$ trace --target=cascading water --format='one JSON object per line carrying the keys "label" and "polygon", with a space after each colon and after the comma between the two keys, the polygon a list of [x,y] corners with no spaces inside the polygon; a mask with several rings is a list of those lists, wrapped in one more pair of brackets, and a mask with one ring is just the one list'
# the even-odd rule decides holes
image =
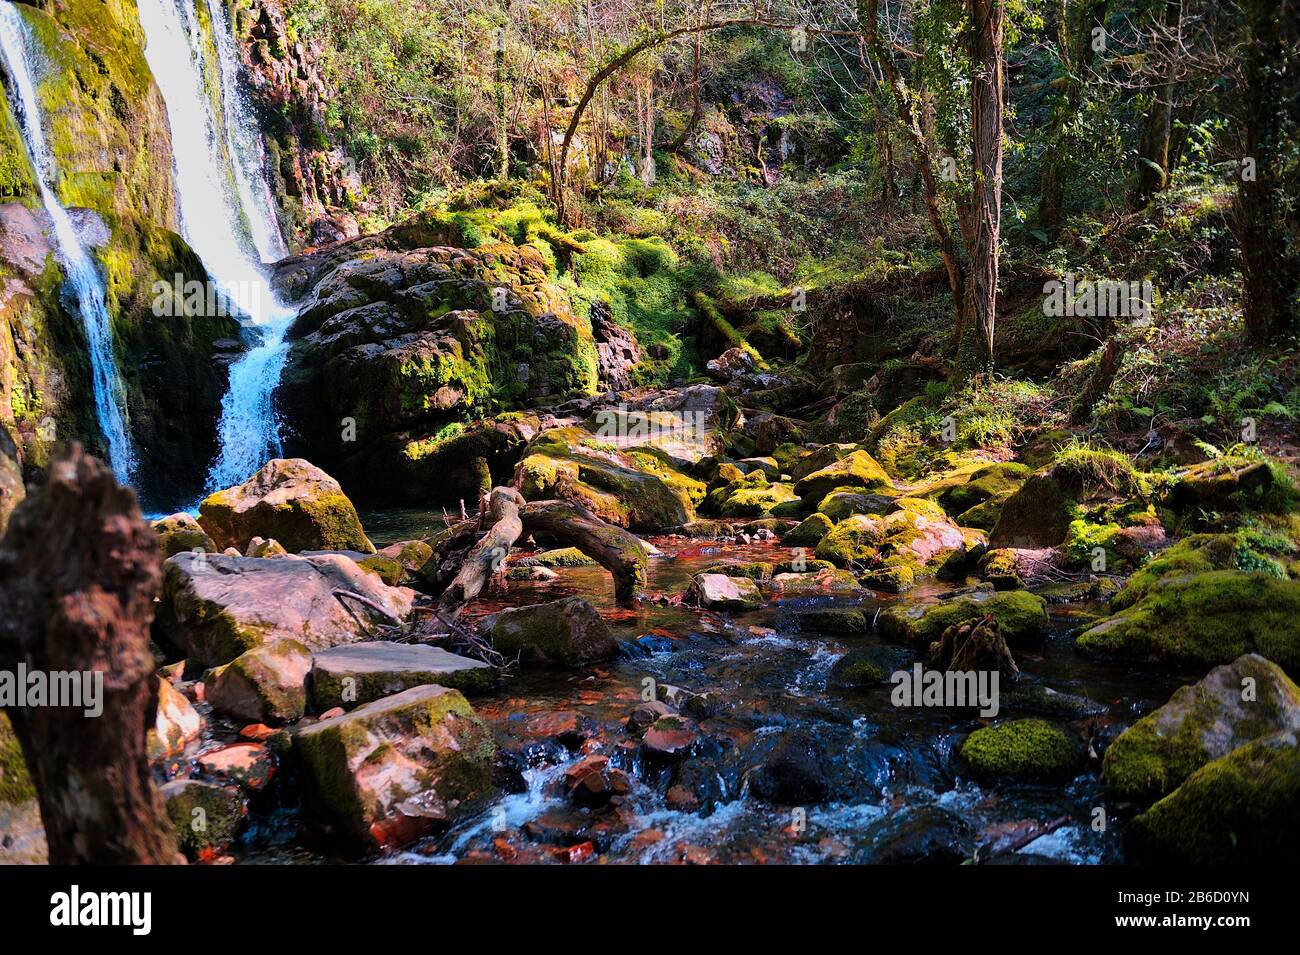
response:
{"label": "cascading water", "polygon": [[30,155],[42,201],[52,223],[56,253],[65,271],[65,288],[71,292],[86,333],[92,373],[92,388],[98,424],[107,444],[108,460],[119,482],[130,483],[137,465],[123,410],[124,397],[113,350],[111,325],[105,302],[105,286],[101,276],[68,213],[53,190],[58,171],[43,130],[36,88],[36,65],[41,57],[23,18],[12,2],[0,0],[0,56],[12,81],[15,111]]}
{"label": "cascading water", "polygon": [[[241,97],[237,80],[238,60],[221,0],[206,2],[214,38],[209,48],[195,8],[196,0],[138,0],[139,17],[146,36],[145,55],[164,98],[171,133],[182,234],[199,255],[223,298],[248,317],[248,324],[262,339],[231,366],[219,427],[219,452],[206,480],[210,490],[240,483],[280,450],[280,439],[271,399],[287,355],[285,334],[296,313],[279,302],[269,286],[263,263],[285,255],[261,166],[261,147],[257,130]],[[211,92],[204,80],[214,47],[221,89]]]}

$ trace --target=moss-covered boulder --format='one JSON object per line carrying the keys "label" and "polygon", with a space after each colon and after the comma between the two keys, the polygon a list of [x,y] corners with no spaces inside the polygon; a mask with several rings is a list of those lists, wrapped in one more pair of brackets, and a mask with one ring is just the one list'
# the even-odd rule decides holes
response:
{"label": "moss-covered boulder", "polygon": [[713,512],[725,518],[744,517],[761,517],[771,513],[780,505],[796,502],[800,500],[788,484],[770,483],[762,471],[756,471],[738,481],[719,488],[710,494],[707,499],[709,507]]}
{"label": "moss-covered boulder", "polygon": [[372,554],[376,550],[365,534],[354,506],[333,478],[303,459],[273,459],[242,485],[216,492],[201,502],[198,521],[220,549],[234,547],[243,552],[253,537],[273,538],[291,552],[310,550],[353,550]]}
{"label": "moss-covered boulder", "polygon": [[1166,704],[1137,722],[1116,739],[1105,752],[1102,777],[1108,786],[1122,798],[1150,802],[1170,793],[1198,768],[1253,740],[1279,732],[1300,733],[1300,690],[1278,666],[1253,653],[1214,669],[1198,683],[1178,689]]}
{"label": "moss-covered boulder", "polygon": [[813,565],[820,562],[810,561],[807,571],[776,572],[764,588],[776,599],[789,599],[824,596],[845,596],[861,593],[864,589],[852,572],[843,569],[822,567],[814,569]]}
{"label": "moss-covered boulder", "polygon": [[994,549],[1005,548],[1030,549],[1057,546],[1065,540],[1074,512],[1076,489],[1071,482],[1066,481],[1049,466],[1047,470],[1035,473],[1025,480],[1018,490],[1004,498],[997,520],[989,534],[989,546]]}
{"label": "moss-covered boulder", "polygon": [[800,612],[796,618],[797,625],[801,631],[824,633],[848,636],[859,636],[867,634],[871,629],[871,624],[866,615],[861,609],[850,607],[821,607]]}
{"label": "moss-covered boulder", "polygon": [[312,654],[308,648],[297,640],[285,638],[251,649],[228,663],[205,673],[206,697],[216,711],[249,723],[263,723],[273,725],[295,721],[305,713],[307,677],[312,668]]}
{"label": "moss-covered boulder", "polygon": [[1211,571],[1232,569],[1265,573],[1278,578],[1294,576],[1296,545],[1289,537],[1260,531],[1245,530],[1232,533],[1191,535],[1163,551],[1135,571],[1110,603],[1113,610],[1123,610],[1138,603],[1169,579],[1183,578]]}
{"label": "moss-covered boulder", "polygon": [[1269,865],[1300,850],[1300,819],[1295,810],[1300,801],[1300,748],[1293,733],[1280,733],[1250,742],[1195,771],[1180,787],[1133,820],[1127,831],[1127,846],[1135,861],[1181,865]]}
{"label": "moss-covered boulder", "polygon": [[1228,663],[1245,653],[1259,653],[1291,673],[1300,673],[1300,581],[1283,580],[1261,573],[1221,570],[1191,576],[1167,577],[1139,601],[1087,630],[1077,638],[1076,645],[1084,653],[1172,667],[1206,667]]}
{"label": "moss-covered boulder", "polygon": [[492,766],[495,749],[492,733],[457,690],[426,684],[366,704],[346,714],[321,721],[298,731],[293,737],[305,793],[305,806],[311,816],[362,851],[403,844],[446,827],[449,823],[479,808],[493,791]]}
{"label": "moss-covered boulder", "polygon": [[891,505],[895,509],[881,517],[854,515],[840,522],[822,538],[815,551],[816,557],[840,566],[853,565],[872,574],[871,585],[894,592],[905,590],[919,577],[937,572],[946,562],[982,541],[982,534],[964,531],[951,523],[937,505],[930,501],[901,497]]}
{"label": "moss-covered boulder", "polygon": [[827,677],[828,687],[843,689],[859,689],[891,683],[893,674],[910,666],[914,659],[913,655],[904,648],[889,646],[878,645],[863,647],[855,647],[833,665]]}
{"label": "moss-covered boulder", "polygon": [[1013,462],[1004,462],[982,466],[971,472],[967,481],[944,489],[938,495],[937,500],[949,515],[955,518],[990,500],[1003,501],[1021,486],[1032,472],[1026,465]]}
{"label": "moss-covered boulder", "polygon": [[1046,602],[1040,597],[1026,591],[997,592],[990,590],[981,590],[970,594],[935,603],[894,605],[882,611],[877,621],[882,639],[894,643],[909,645],[923,651],[951,626],[991,615],[997,620],[999,634],[1009,645],[1022,647],[1036,643],[1045,635],[1048,624]]}
{"label": "moss-covered boulder", "polygon": [[830,492],[839,488],[859,488],[867,492],[892,488],[892,481],[882,467],[866,451],[857,450],[833,462],[798,479],[794,489],[796,494],[803,499],[809,509],[815,508]]}
{"label": "moss-covered boulder", "polygon": [[852,488],[836,488],[826,495],[817,505],[817,512],[825,515],[834,521],[840,521],[852,515],[879,515],[889,512],[894,499],[888,495],[871,494]]}
{"label": "moss-covered boulder", "polygon": [[27,769],[20,744],[7,715],[0,711],[0,804],[18,804],[36,797],[35,789]]}
{"label": "moss-covered boulder", "polygon": [[438,647],[416,644],[402,644],[384,641],[369,641],[320,650],[313,656],[310,675],[311,697],[317,712],[339,707],[349,709],[419,685],[436,684],[471,694],[489,689],[496,684],[496,671],[486,663],[457,655]]}
{"label": "moss-covered boulder", "polygon": [[183,551],[199,550],[209,553],[218,552],[220,549],[190,513],[181,512],[154,521],[152,525],[159,538],[160,548],[165,559]]}
{"label": "moss-covered boulder", "polygon": [[359,558],[356,563],[364,569],[376,573],[384,583],[390,586],[413,586],[419,579],[420,570],[435,556],[432,547],[424,541],[414,540],[395,543],[381,549],[373,555]]}
{"label": "moss-covered boulder", "polygon": [[1085,760],[1080,742],[1053,724],[1039,719],[1024,719],[981,728],[973,732],[961,746],[960,755],[975,777],[987,781],[1009,781],[1033,783],[1058,783],[1067,781],[1082,771]]}
{"label": "moss-covered boulder", "polygon": [[192,859],[207,858],[229,847],[236,839],[247,815],[247,806],[239,787],[182,778],[173,780],[159,787],[167,815],[175,831],[180,848]]}
{"label": "moss-covered boulder", "polygon": [[527,500],[560,498],[578,503],[608,522],[637,531],[655,531],[678,527],[695,520],[695,500],[702,498],[706,485],[681,473],[649,453],[624,453],[582,428],[572,427],[547,430],[530,442],[516,472],[514,483]]}
{"label": "moss-covered boulder", "polygon": [[691,592],[702,608],[722,610],[753,610],[762,604],[762,596],[753,579],[743,576],[731,576],[721,573],[699,573],[692,579]]}
{"label": "moss-covered boulder", "polygon": [[497,651],[510,658],[518,653],[526,663],[543,666],[578,666],[611,658],[617,654],[617,646],[606,625],[592,605],[582,598],[571,597],[551,602],[506,609],[481,621],[481,629]]}
{"label": "moss-covered boulder", "polygon": [[824,514],[814,513],[806,518],[782,537],[782,544],[792,547],[815,548],[834,526],[834,521]]}
{"label": "moss-covered boulder", "polygon": [[574,546],[543,551],[517,560],[515,564],[526,567],[537,566],[552,568],[587,566],[593,565],[597,562]]}
{"label": "moss-covered boulder", "polygon": [[[305,557],[251,558],[183,552],[165,561],[162,593],[154,624],[154,634],[161,643],[179,648],[196,663],[210,667],[224,665],[249,650],[284,639],[299,640],[310,649],[322,649],[371,636],[376,627],[405,619],[410,614],[414,595],[410,590],[390,587],[345,556],[333,554]],[[357,594],[366,599],[345,606],[337,592]]]}
{"label": "moss-covered boulder", "polygon": [[1290,509],[1295,491],[1281,464],[1256,457],[1220,457],[1193,466],[1180,474],[1166,496],[1169,505],[1176,510],[1186,512],[1211,512],[1260,511],[1278,513]]}

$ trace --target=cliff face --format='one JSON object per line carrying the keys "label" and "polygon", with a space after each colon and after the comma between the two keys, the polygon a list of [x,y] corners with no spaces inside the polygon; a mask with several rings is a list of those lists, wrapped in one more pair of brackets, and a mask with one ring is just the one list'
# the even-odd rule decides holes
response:
{"label": "cliff face", "polygon": [[[215,449],[215,426],[227,373],[213,352],[239,334],[233,319],[199,314],[154,315],[155,284],[207,279],[201,263],[178,234],[170,139],[164,104],[143,55],[144,40],[134,0],[48,0],[21,10],[47,64],[38,91],[44,110],[44,124],[60,173],[54,189],[73,214],[102,271],[133,438],[139,451],[141,488],[147,498],[178,499],[197,492]],[[79,318],[60,301],[61,271],[53,255],[33,175],[8,102],[0,112],[0,177],[19,188],[0,191],[0,417],[16,432],[29,467],[42,467],[53,440],[76,438],[98,448],[85,343]]]}
{"label": "cliff face", "polygon": [[233,8],[231,17],[269,154],[272,189],[278,200],[282,230],[294,252],[359,235],[355,215],[360,205],[360,182],[342,150],[330,146],[325,131],[325,113],[333,94],[319,67],[320,49],[318,41],[298,41],[287,22],[281,0],[225,0]]}

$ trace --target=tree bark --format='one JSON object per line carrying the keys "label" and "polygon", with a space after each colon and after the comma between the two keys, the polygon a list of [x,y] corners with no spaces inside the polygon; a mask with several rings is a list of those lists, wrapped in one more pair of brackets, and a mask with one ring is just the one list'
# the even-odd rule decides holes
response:
{"label": "tree bark", "polygon": [[[1145,205],[1156,193],[1166,188],[1170,169],[1169,154],[1175,84],[1174,47],[1165,52],[1162,78],[1153,91],[1153,100],[1146,114],[1142,140],[1139,150],[1138,178],[1135,199],[1139,206]],[[1165,0],[1162,45],[1179,32],[1182,14],[1182,0]]]}
{"label": "tree bark", "polygon": [[37,790],[51,864],[153,864],[182,862],[170,821],[151,778],[146,751],[146,734],[155,717],[158,687],[148,636],[161,583],[161,559],[155,534],[142,518],[133,491],[118,485],[110,470],[74,444],[51,464],[47,482],[15,509],[0,545],[0,667],[13,671],[20,662],[31,671],[102,674],[102,714],[90,718],[81,707],[28,706],[7,708]]}
{"label": "tree bark", "polygon": [[444,620],[452,620],[479,594],[493,574],[502,568],[511,548],[522,534],[523,530],[519,512],[524,503],[522,496],[513,488],[499,487],[492,490],[480,519],[480,528],[486,530],[481,539],[470,549],[454,579],[441,596],[439,603],[439,613]]}
{"label": "tree bark", "polygon": [[973,319],[980,371],[991,371],[997,302],[1002,178],[1004,66],[1003,52],[1004,0],[967,0],[971,23],[971,61],[973,73],[971,88],[972,155],[974,177],[971,207],[974,225],[970,251],[970,314]]}
{"label": "tree bark", "polygon": [[520,515],[525,529],[531,534],[545,534],[580,550],[610,572],[614,579],[616,601],[625,606],[634,603],[637,590],[645,586],[647,579],[647,555],[645,549],[634,535],[619,527],[605,522],[577,504],[565,501],[538,501],[525,504]]}

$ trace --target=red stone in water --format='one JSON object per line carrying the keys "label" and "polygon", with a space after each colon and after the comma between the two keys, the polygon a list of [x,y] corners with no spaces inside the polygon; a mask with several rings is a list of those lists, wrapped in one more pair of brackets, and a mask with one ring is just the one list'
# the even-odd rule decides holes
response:
{"label": "red stone in water", "polygon": [[556,849],[556,855],[563,861],[570,864],[579,863],[594,856],[595,852],[593,843],[588,841],[563,849]]}
{"label": "red stone in water", "polygon": [[241,729],[239,735],[241,739],[249,740],[259,742],[264,742],[277,731],[263,723],[256,723],[245,726]]}
{"label": "red stone in water", "polygon": [[257,743],[245,742],[232,744],[200,755],[197,762],[200,770],[207,775],[236,782],[249,791],[255,792],[265,787],[275,775],[275,761],[266,747]]}

